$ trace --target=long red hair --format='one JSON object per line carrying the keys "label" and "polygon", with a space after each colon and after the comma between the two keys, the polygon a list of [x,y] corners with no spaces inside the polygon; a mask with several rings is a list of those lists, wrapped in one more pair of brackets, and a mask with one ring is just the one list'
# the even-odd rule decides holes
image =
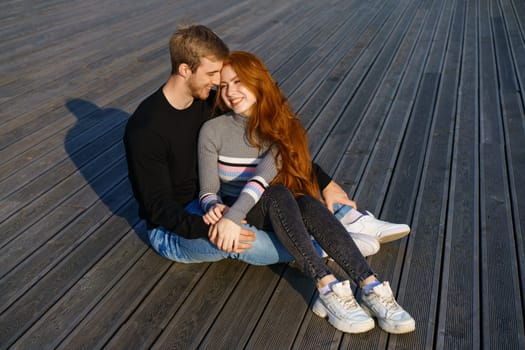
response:
{"label": "long red hair", "polygon": [[[291,109],[285,96],[275,82],[262,61],[256,56],[250,53],[242,51],[232,51],[224,62],[224,66],[231,66],[242,84],[255,95],[257,103],[255,108],[247,123],[247,136],[252,145],[260,148],[270,145],[276,146],[277,151],[276,160],[279,173],[272,183],[278,183],[287,187],[296,195],[305,194],[320,198],[319,186],[313,170],[306,132],[300,121]],[[219,109],[224,111],[228,109],[221,98],[221,92],[219,87],[216,103]]]}

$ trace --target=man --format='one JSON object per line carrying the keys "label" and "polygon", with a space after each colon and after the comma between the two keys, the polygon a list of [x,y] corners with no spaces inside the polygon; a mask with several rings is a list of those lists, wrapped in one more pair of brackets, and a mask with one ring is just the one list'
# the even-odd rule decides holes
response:
{"label": "man", "polygon": [[[291,262],[292,258],[272,233],[265,232],[246,225],[241,233],[241,243],[235,251],[221,251],[208,237],[209,227],[204,223],[197,199],[199,189],[197,165],[197,145],[199,130],[202,123],[213,116],[214,86],[219,85],[222,62],[228,55],[229,49],[212,30],[200,25],[180,28],[170,39],[171,75],[163,86],[140,104],[127,123],[124,139],[130,181],[139,206],[139,216],[147,222],[148,235],[153,249],[166,258],[180,262],[209,262],[229,258],[238,259],[254,265],[267,265],[282,262]],[[372,215],[363,215],[355,209],[355,202],[351,201],[343,190],[319,167],[314,165],[325,202],[330,209],[336,208],[336,215],[352,233],[354,240],[364,256],[375,254],[379,249],[380,240],[385,242],[402,237],[409,233],[408,225],[392,224],[375,219]]]}

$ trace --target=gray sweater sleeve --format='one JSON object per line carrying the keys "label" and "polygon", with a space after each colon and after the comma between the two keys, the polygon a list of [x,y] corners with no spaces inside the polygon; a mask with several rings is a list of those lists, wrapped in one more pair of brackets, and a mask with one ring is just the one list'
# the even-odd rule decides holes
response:
{"label": "gray sweater sleeve", "polygon": [[200,189],[199,196],[199,202],[201,207],[204,212],[207,212],[211,207],[217,203],[223,203],[219,195],[220,186],[220,182],[217,165],[218,159],[218,151],[220,148],[219,140],[215,136],[213,124],[215,123],[213,119],[203,124],[201,128],[198,143],[198,162]]}
{"label": "gray sweater sleeve", "polygon": [[245,185],[236,201],[229,209],[225,215],[225,217],[239,224],[245,218],[247,214],[259,200],[270,182],[277,176],[277,169],[275,159],[275,148],[270,148],[257,166],[255,174]]}

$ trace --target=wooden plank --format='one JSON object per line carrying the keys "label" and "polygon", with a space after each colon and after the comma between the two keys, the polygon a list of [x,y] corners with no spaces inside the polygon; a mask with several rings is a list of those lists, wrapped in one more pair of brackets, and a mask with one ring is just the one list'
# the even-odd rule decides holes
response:
{"label": "wooden plank", "polygon": [[[353,196],[367,166],[374,155],[374,149],[388,130],[388,117],[391,110],[399,99],[400,92],[402,88],[403,79],[407,79],[407,69],[411,67],[410,63],[420,37],[425,27],[430,11],[424,9],[422,3],[413,16],[413,21],[403,38],[403,40],[384,77],[380,84],[381,88],[375,95],[363,119],[335,171],[334,176],[347,192]],[[384,194],[380,194],[378,197],[369,199],[365,202],[371,207],[367,208],[375,213],[379,214],[382,201]],[[396,135],[397,129],[392,131],[392,135]],[[399,219],[392,218],[392,222]],[[388,174],[387,168],[384,174]]]}
{"label": "wooden plank", "polygon": [[[127,165],[124,159],[120,159],[116,166],[112,166],[89,186],[85,186],[68,199],[58,204],[62,210],[55,208],[54,198],[47,197],[26,209],[30,214],[26,220],[23,215],[17,215],[15,220],[11,220],[6,224],[7,233],[13,238],[0,249],[0,276],[4,276],[13,268],[37,250],[57,233],[98,201],[106,199],[108,192],[125,180]],[[59,185],[59,191],[54,191],[59,202],[66,192]],[[109,207],[112,212],[119,208]],[[33,215],[42,220],[34,220]]]}
{"label": "wooden plank", "polygon": [[[480,147],[481,233],[482,303],[485,307],[482,319],[482,336],[485,344],[494,347],[502,347],[523,343],[523,314],[517,314],[514,310],[522,308],[519,291],[519,283],[512,226],[511,209],[508,184],[508,176],[505,161],[502,116],[502,102],[499,87],[508,83],[498,80],[498,73],[502,68],[495,55],[501,60],[505,54],[500,42],[495,47],[495,43],[505,39],[500,37],[494,22],[496,18],[494,4],[483,1],[480,5],[480,68],[481,74],[480,91],[481,99],[480,104]],[[505,303],[496,302],[500,297]],[[501,65],[508,63],[504,61]]]}
{"label": "wooden plank", "polygon": [[[292,105],[298,109],[309,97],[314,92],[313,88],[304,88],[296,92],[299,86],[304,86],[303,82],[307,79],[311,81],[315,80],[322,81],[324,77],[331,69],[333,64],[354,44],[357,37],[363,26],[362,23],[367,21],[367,17],[358,15],[364,12],[372,14],[376,11],[377,4],[369,3],[365,6],[361,3],[349,2],[349,8],[338,10],[330,17],[334,17],[339,13],[344,13],[345,15],[341,20],[334,21],[334,25],[329,27],[330,30],[329,35],[325,34],[317,36],[316,42],[310,43],[290,57],[286,64],[282,68],[275,71],[274,76],[279,83],[280,87],[287,95]],[[292,73],[290,67],[296,67]],[[303,102],[296,101],[299,97]]]}
{"label": "wooden plank", "polygon": [[[508,68],[514,70],[512,76],[505,78],[504,90],[502,94],[504,132],[506,136],[507,163],[509,175],[510,196],[512,203],[516,247],[518,254],[518,271],[525,271],[525,203],[524,199],[525,193],[524,183],[521,179],[521,175],[525,170],[525,129],[523,104],[525,100],[523,93],[525,86],[525,47],[520,30],[519,25],[508,1],[501,1],[502,17],[505,21],[510,53],[507,63],[512,59],[512,66]],[[525,274],[520,274],[520,284],[525,286]],[[525,314],[525,301],[522,296],[522,309]],[[505,43],[501,43],[503,53],[505,53]],[[509,83],[515,79],[515,84]],[[499,66],[504,66],[503,61]]]}
{"label": "wooden plank", "polygon": [[[410,71],[405,73],[388,112],[384,125],[378,138],[375,143],[373,151],[364,171],[359,180],[359,186],[355,191],[351,191],[362,207],[371,209],[378,214],[377,204],[380,199],[386,196],[384,208],[380,216],[410,223],[414,198],[399,190],[394,196],[388,195],[390,187],[395,190],[396,186],[391,183],[394,170],[397,164],[400,150],[405,140],[404,138],[406,131],[423,78],[423,70],[428,57],[436,25],[443,7],[443,3],[437,2],[431,2],[432,6],[426,10],[424,4],[421,10],[429,12],[422,25],[422,30],[418,37],[416,46],[408,59],[407,67],[411,67]],[[353,184],[353,173],[341,179],[343,184]],[[395,206],[395,210],[389,206],[391,202]],[[399,198],[405,198],[401,202]]]}
{"label": "wooden plank", "polygon": [[[139,17],[124,21],[116,21],[111,30],[103,23],[87,32],[81,30],[70,36],[70,42],[75,44],[75,48],[68,48],[66,43],[58,41],[59,45],[66,46],[64,53],[65,57],[57,57],[56,52],[52,52],[45,58],[40,56],[41,60],[49,59],[48,65],[57,60],[62,62],[60,73],[48,70],[35,72],[45,74],[42,78],[36,80],[36,86],[41,81],[45,80],[46,87],[39,86],[37,92],[44,90],[48,94],[57,87],[64,88],[63,84],[68,84],[70,90],[77,89],[86,89],[71,75],[80,70],[91,70],[94,74],[92,80],[86,80],[85,83],[95,80],[99,80],[102,75],[98,69],[116,64],[136,64],[126,57],[128,50],[125,45],[111,46],[102,51],[98,43],[102,40],[111,40],[124,43],[132,41],[138,48],[138,52],[149,45],[154,40],[166,50],[166,40],[173,31],[174,27],[172,20],[184,21],[198,14],[199,18],[205,19],[209,13],[216,13],[212,10],[219,5],[203,7],[196,3],[191,3],[191,7],[187,8],[179,3],[170,3],[173,7],[181,6],[181,12],[159,6],[154,6],[155,13],[138,13]],[[40,94],[27,94],[27,84],[23,83],[19,89],[19,94],[24,94],[26,102],[36,106],[42,103]],[[168,21],[155,19],[164,15],[167,11],[173,13],[180,13],[182,17],[172,18]],[[144,15],[149,16],[152,25],[148,26],[144,22]],[[6,109],[19,106],[11,103],[5,105]],[[11,110],[10,118],[14,118],[19,115]],[[159,41],[160,33],[166,33]],[[51,80],[45,78],[51,77],[59,77]],[[41,99],[32,103],[31,99]],[[114,87],[106,84],[107,89]],[[115,38],[108,37],[108,32]],[[224,2],[220,6],[227,6]],[[31,55],[30,59],[36,59]],[[21,65],[24,62],[16,62]],[[27,125],[27,121],[21,125]]]}
{"label": "wooden plank", "polygon": [[[30,327],[61,297],[99,260],[120,240],[129,229],[129,224],[125,218],[136,212],[137,208],[134,202],[129,202],[120,211],[103,223],[96,223],[90,222],[86,225],[91,228],[100,225],[100,229],[96,230],[82,241],[73,245],[65,234],[58,240],[49,242],[47,251],[40,248],[39,253],[42,257],[37,265],[35,259],[29,259],[25,261],[25,265],[15,270],[22,273],[31,269],[29,278],[20,274],[11,282],[7,283],[8,279],[4,279],[1,286],[3,298],[2,313],[0,317],[0,338],[3,344],[10,344],[15,341]],[[61,244],[65,245],[70,254],[63,255],[61,260],[50,266],[44,261],[48,256],[53,257],[53,248]],[[23,278],[32,280],[28,287],[26,280],[19,281]],[[19,298],[11,305],[15,296]],[[5,304],[10,305],[6,311]],[[72,231],[69,235],[73,235],[76,231]]]}
{"label": "wooden plank", "polygon": [[273,294],[276,287],[280,280],[286,265],[282,264],[268,266],[249,266],[239,283],[236,287],[231,296],[224,305],[220,313],[208,331],[205,337],[199,345],[199,349],[223,349],[244,348],[249,340]]}
{"label": "wooden plank", "polygon": [[523,23],[525,17],[521,17],[519,15],[525,16],[525,7],[522,1],[516,4],[509,0],[501,0],[500,3],[502,8],[503,14],[502,18],[504,19],[506,26],[506,31],[508,34],[508,38],[512,51],[513,61],[516,72],[516,76],[519,85],[522,90],[525,85],[525,49]]}
{"label": "wooden plank", "polygon": [[[328,107],[323,110],[324,115],[335,115],[335,118],[319,118],[313,126],[316,130],[330,128],[329,137],[320,138],[313,146],[317,153],[317,159],[326,171],[332,173],[339,163],[342,156],[332,150],[339,148],[346,149],[351,141],[356,135],[356,131],[363,122],[363,117],[377,91],[381,88],[380,84],[387,72],[389,67],[392,62],[406,32],[409,27],[409,22],[413,17],[418,4],[413,2],[402,3],[402,1],[391,16],[371,43],[366,52],[358,61],[348,76],[338,89],[329,103],[335,107]],[[345,93],[352,96],[347,103],[342,102]],[[373,124],[371,129],[378,129]],[[366,133],[362,137],[368,137]]]}
{"label": "wooden plank", "polygon": [[[348,16],[345,12],[345,8],[340,9],[341,12],[335,13],[334,9],[330,9],[321,16],[318,8],[314,8],[303,14],[294,13],[303,20],[299,23],[306,24],[306,27],[301,26],[292,31],[288,32],[291,37],[281,37],[277,40],[265,43],[260,47],[261,57],[270,69],[275,80],[279,82],[286,80],[287,74],[282,73],[290,70],[294,70],[300,65],[293,65],[294,58],[304,61],[309,54],[309,52],[314,50],[320,40],[326,40],[334,29],[332,26],[326,24],[326,16],[333,18],[334,24],[344,20]],[[279,66],[273,62],[282,62]]]}
{"label": "wooden plank", "polygon": [[[464,17],[464,7],[462,2],[450,3],[449,11],[444,13],[442,31],[436,35],[436,56],[439,57],[438,52],[445,52],[443,61],[434,63],[438,66],[429,65],[429,69],[437,69],[441,74],[435,108],[432,118],[432,123],[426,148],[424,170],[422,174],[416,205],[415,215],[418,219],[416,225],[419,236],[416,242],[410,239],[407,257],[398,294],[398,299],[415,310],[415,317],[421,318],[417,311],[426,306],[425,312],[427,320],[437,320],[441,291],[447,288],[447,284],[440,284],[442,265],[441,257],[443,253],[450,175],[449,164],[452,152],[458,87],[460,67]],[[430,347],[435,343],[436,332],[434,324],[422,325],[421,332],[425,332],[424,343],[415,343],[419,346]],[[460,313],[466,313],[460,308],[464,306],[466,312],[471,304],[468,299],[458,305],[452,306]],[[406,340],[400,337],[393,340],[395,344],[413,344],[413,340]],[[440,286],[432,289],[431,286]]]}
{"label": "wooden plank", "polygon": [[[315,81],[317,93],[310,98],[307,103],[300,107],[299,111],[302,120],[305,126],[308,130],[312,129],[309,135],[312,153],[315,156],[316,145],[322,141],[317,140],[320,134],[317,130],[312,121],[317,116],[321,114],[328,115],[333,118],[330,110],[326,111],[325,106],[329,103],[335,103],[330,100],[335,92],[339,87],[363,53],[363,47],[367,47],[371,41],[380,29],[382,25],[391,14],[388,11],[384,12],[379,11],[376,16],[371,17],[370,22],[366,22],[366,27],[358,31],[359,35],[356,42],[350,48],[341,59],[334,63],[329,75],[320,83]],[[391,3],[385,6],[390,10],[395,6]],[[335,104],[341,109],[341,105],[336,100]],[[346,97],[349,97],[347,92]]]}
{"label": "wooden plank", "polygon": [[111,338],[106,347],[111,349],[150,348],[154,342],[162,332],[172,317],[183,304],[194,289],[196,285],[209,267],[209,264],[173,264],[170,269],[165,275],[159,283],[155,286],[133,314],[128,318]]}
{"label": "wooden plank", "polygon": [[[5,236],[2,237],[2,246],[25,231],[27,227],[50,213],[52,209],[69,208],[76,209],[77,212],[86,210],[93,202],[86,198],[97,196],[103,199],[107,196],[106,191],[109,186],[114,186],[123,181],[126,175],[121,172],[124,169],[122,156],[119,165],[118,161],[119,155],[114,153],[119,151],[120,144],[105,153],[83,169],[85,175],[89,181],[93,181],[90,187],[85,187],[85,180],[81,172],[77,172],[54,187],[44,196],[37,198],[30,204],[25,206],[23,211],[3,222],[1,226],[5,231]],[[115,178],[107,176],[106,168],[115,171],[111,166],[113,161],[116,161],[116,170],[120,169],[120,173],[115,174],[110,172],[109,176],[115,175]],[[100,172],[104,177],[96,179]],[[111,204],[107,200],[106,204]]]}
{"label": "wooden plank", "polygon": [[[54,176],[55,181],[58,182],[69,175],[78,168],[80,169],[94,158],[98,156],[98,151],[102,149],[110,149],[120,142],[121,137],[124,124],[128,117],[127,113],[110,113],[105,116],[108,123],[100,123],[82,135],[84,137],[79,140],[71,140],[67,135],[64,144],[65,151],[57,148],[36,161],[32,162],[27,166],[19,170],[14,170],[11,176],[0,182],[0,191],[5,197],[3,198],[15,197],[18,190],[29,187],[32,182],[38,182],[38,178],[48,178],[46,172],[53,172],[53,168],[57,166],[61,168],[60,176]],[[38,183],[35,185],[45,191],[46,187],[40,187]]]}
{"label": "wooden plank", "polygon": [[[479,153],[479,111],[478,88],[479,84],[478,63],[477,1],[470,1],[466,3],[465,28],[463,39],[463,48],[458,96],[458,106],[454,136],[454,150],[452,159],[449,208],[448,209],[443,262],[442,283],[439,314],[439,321],[436,332],[436,348],[481,348],[480,325],[480,312],[481,308],[479,291],[480,287],[479,250]],[[473,262],[465,264],[465,260]]]}
{"label": "wooden plank", "polygon": [[[97,151],[100,149],[98,144],[88,144],[82,151],[73,156],[76,161],[65,160],[61,161],[48,171],[41,174],[33,181],[5,197],[7,200],[16,200],[22,203],[26,202],[30,199],[35,199],[59,184],[65,178],[76,172],[78,167],[88,164],[93,159],[90,157],[97,157]],[[123,150],[123,146],[121,142],[114,140],[115,133],[120,133],[120,130],[114,130],[112,137],[98,139],[101,146],[111,149],[115,148],[118,153],[122,154]],[[3,220],[13,214],[14,211],[20,208],[8,208],[0,210],[0,220]],[[8,187],[5,186],[7,192]]]}
{"label": "wooden plank", "polygon": [[245,348],[252,349],[288,349],[292,347],[303,319],[309,311],[309,305],[312,299],[315,288],[314,282],[303,273],[296,268],[290,266],[285,272],[259,322],[252,334]]}
{"label": "wooden plank", "polygon": [[[426,204],[421,201],[416,202],[418,194],[421,173],[424,169],[425,151],[428,140],[439,82],[439,76],[437,72],[443,61],[448,30],[452,15],[450,2],[432,4],[427,24],[412,58],[412,63],[419,62],[413,67],[420,67],[424,70],[413,70],[407,75],[403,83],[412,82],[403,86],[400,95],[414,96],[414,88],[418,89],[415,99],[401,97],[397,99],[387,123],[391,123],[396,117],[407,120],[391,124],[392,128],[385,129],[388,134],[394,137],[387,140],[402,140],[400,153],[394,157],[387,147],[380,157],[396,160],[395,168],[402,171],[394,171],[391,186],[392,202],[386,202],[387,211],[394,209],[389,207],[393,202],[396,206],[395,210],[403,209],[396,214],[401,218],[410,214],[412,206]],[[435,318],[434,308],[437,304],[432,303],[431,282],[435,268],[439,268],[438,262],[425,259],[425,253],[429,259],[436,256],[436,246],[426,249],[429,240],[436,239],[435,235],[427,237],[423,228],[421,236],[418,236],[418,221],[412,223],[412,232],[409,237],[408,255],[404,257],[404,249],[399,249],[401,241],[382,247],[381,254],[371,257],[372,266],[379,272],[381,278],[391,281],[392,287],[401,304],[405,306],[416,320],[416,332],[405,336],[394,337],[393,344],[399,341],[408,347],[423,348],[432,344],[433,330],[430,326]],[[385,175],[390,176],[382,170],[389,162],[370,163],[363,177],[364,181],[357,193],[358,202],[363,202],[362,198],[366,199],[381,195],[362,185],[374,184],[385,180]],[[411,270],[416,268],[425,266],[426,273],[415,282],[407,283],[407,276],[412,276]],[[396,108],[407,102],[409,108],[398,115],[394,113]],[[439,227],[430,223],[421,222],[425,229],[430,225],[434,234]],[[406,292],[406,285],[419,286]],[[398,278],[401,273],[405,278],[399,285]],[[371,165],[381,167],[372,171]],[[427,220],[426,214],[420,220]],[[437,220],[442,219],[438,213]],[[410,294],[417,293],[417,297]],[[441,207],[436,211],[440,213]]]}
{"label": "wooden plank", "polygon": [[41,247],[29,257],[3,277],[3,283],[0,289],[3,293],[2,303],[0,311],[4,311],[28,289],[49,273],[55,271],[57,266],[79,246],[87,244],[91,247],[86,241],[96,240],[101,233],[97,233],[99,228],[117,220],[124,220],[129,224],[134,224],[132,221],[136,214],[133,210],[137,207],[136,203],[130,200],[129,184],[122,183],[111,192],[107,194],[107,198],[113,201],[113,206],[117,208],[113,214],[101,201],[89,208],[56,234],[55,234]]}
{"label": "wooden plank", "polygon": [[212,324],[219,313],[223,305],[231,296],[233,290],[246,269],[245,263],[225,260],[211,265],[209,269],[183,304],[178,310],[157,340],[156,340],[151,349],[165,348],[192,349],[197,347],[205,336],[207,331]]}
{"label": "wooden plank", "polygon": [[[108,28],[112,23],[110,18],[110,23],[102,23],[98,27],[94,25],[88,30],[80,28],[71,32],[68,36],[69,40],[63,40],[59,38],[49,37],[41,43],[49,46],[49,50],[42,50],[35,52],[35,48],[31,48],[32,55],[22,53],[20,57],[13,58],[13,64],[24,65],[26,69],[35,67],[30,60],[38,59],[41,64],[47,64],[49,69],[24,72],[24,76],[30,83],[23,81],[17,86],[9,86],[9,97],[20,97],[24,96],[27,102],[35,106],[46,104],[61,96],[57,94],[51,98],[44,99],[55,91],[67,88],[69,94],[82,87],[81,80],[85,77],[84,73],[79,77],[78,71],[92,72],[98,67],[94,63],[103,59],[107,62],[108,58],[112,57],[121,60],[125,57],[122,45],[108,47],[106,52],[101,50],[98,44],[101,40],[110,40],[112,35],[116,42],[125,42],[134,39],[136,43],[146,46],[154,36],[135,30],[144,26],[140,26],[140,18],[132,18],[128,21],[121,21],[112,26],[112,30],[108,34]],[[12,108],[22,106],[11,103],[2,104],[4,111],[9,112],[9,120],[19,116],[18,111]],[[94,74],[91,80],[85,80],[84,84],[93,81],[100,81],[102,76]],[[33,94],[28,95],[27,86],[31,86]],[[52,64],[61,61],[60,65]],[[3,68],[9,70],[9,66]],[[119,17],[115,16],[113,21]],[[128,60],[128,64],[133,63]],[[32,37],[31,40],[37,40]]]}
{"label": "wooden plank", "polygon": [[[116,88],[110,94],[106,94],[107,101],[102,101],[103,105],[98,105],[88,99],[80,98],[67,99],[63,106],[52,112],[58,120],[31,134],[30,138],[26,137],[14,143],[0,151],[3,162],[2,168],[10,174],[9,165],[4,163],[14,163],[21,168],[38,159],[55,148],[64,148],[65,138],[70,143],[76,138],[99,124],[109,121],[105,120],[115,112],[119,114],[123,113],[127,115],[129,110],[133,110],[149,91],[153,92],[162,82],[161,78],[165,73],[163,69],[160,75],[158,70],[151,70],[135,77],[142,83],[130,85],[122,84],[121,88]],[[120,109],[113,108],[109,105],[119,105]],[[141,77],[148,77],[145,81],[141,81]],[[67,116],[67,123],[62,117]],[[102,86],[94,86],[96,90]]]}
{"label": "wooden plank", "polygon": [[[119,242],[59,300],[26,332],[13,344],[14,348],[26,349],[33,348],[55,348],[77,325],[114,286],[145,252],[147,248],[139,238],[135,232],[131,231]],[[163,265],[157,269],[162,270]]]}
{"label": "wooden plank", "polygon": [[100,348],[104,345],[150,291],[153,287],[159,281],[173,263],[162,257],[152,250],[147,250],[144,254],[108,293],[103,298],[96,306],[73,330],[64,340],[60,342],[58,349],[87,348]]}

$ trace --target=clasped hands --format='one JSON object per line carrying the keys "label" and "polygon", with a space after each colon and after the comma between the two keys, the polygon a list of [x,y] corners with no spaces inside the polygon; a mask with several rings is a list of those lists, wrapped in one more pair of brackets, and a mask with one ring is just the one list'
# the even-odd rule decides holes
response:
{"label": "clasped hands", "polygon": [[228,211],[228,206],[218,203],[217,202],[203,217],[204,222],[210,226],[208,233],[209,240],[221,250],[228,252],[241,253],[253,247],[249,242],[253,242],[256,240],[254,231],[243,229],[240,225],[222,216]]}

